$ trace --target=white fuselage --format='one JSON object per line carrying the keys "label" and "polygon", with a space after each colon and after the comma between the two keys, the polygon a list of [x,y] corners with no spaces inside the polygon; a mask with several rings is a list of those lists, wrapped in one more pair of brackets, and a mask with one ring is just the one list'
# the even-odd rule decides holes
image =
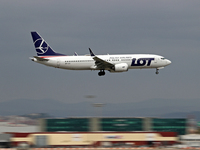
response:
{"label": "white fuselage", "polygon": [[[95,55],[99,58],[100,58],[105,61],[115,65],[118,64],[125,63],[128,65],[128,69],[132,69],[159,68],[157,69],[162,68],[172,63],[171,62],[171,61],[163,57],[158,55],[148,54],[120,54],[116,55]],[[76,70],[101,70],[97,68],[96,65],[95,61],[92,56],[88,55],[90,56],[84,55],[86,56],[39,56],[42,58],[48,59],[48,61],[40,61],[36,59],[33,60],[36,62],[49,66],[63,69]],[[105,70],[109,70],[109,68],[105,68]]]}
{"label": "white fuselage", "polygon": [[75,56],[69,56],[59,53],[58,53],[51,48],[47,43],[37,32],[33,31],[31,34],[33,41],[34,46],[37,54],[38,55],[31,58],[30,58],[32,61],[52,67],[71,70],[99,70],[101,71],[97,74],[100,76],[104,76],[105,74],[105,70],[107,70],[111,72],[125,72],[129,70],[130,69],[137,69],[156,68],[156,74],[159,74],[158,70],[163,68],[168,65],[171,64],[171,61],[161,56],[152,54],[128,54],[106,55],[95,55],[91,49],[89,48],[90,55],[78,56],[78,55],[75,51]]}

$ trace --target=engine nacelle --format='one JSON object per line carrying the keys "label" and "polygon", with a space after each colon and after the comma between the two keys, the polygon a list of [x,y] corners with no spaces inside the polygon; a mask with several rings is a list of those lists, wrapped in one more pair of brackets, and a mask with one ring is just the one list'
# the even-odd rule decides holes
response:
{"label": "engine nacelle", "polygon": [[124,72],[128,71],[128,64],[126,63],[122,63],[118,64],[115,64],[114,69],[115,70],[110,72]]}

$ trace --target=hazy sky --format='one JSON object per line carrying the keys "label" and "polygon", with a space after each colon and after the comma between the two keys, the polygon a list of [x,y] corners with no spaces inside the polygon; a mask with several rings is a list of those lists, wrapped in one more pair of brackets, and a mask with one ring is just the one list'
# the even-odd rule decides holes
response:
{"label": "hazy sky", "polygon": [[[65,102],[78,102],[82,101],[107,102],[134,102],[157,98],[176,99],[187,99],[200,98],[200,0],[167,0],[163,1],[157,0],[56,0],[39,0],[29,1],[21,0],[9,1],[5,0],[0,2],[0,42],[1,50],[0,61],[1,65],[0,88],[0,101],[5,101],[22,98],[35,99],[43,99],[50,98]],[[155,69],[143,70],[132,70],[122,73],[109,73],[108,71],[104,77],[98,77],[98,71],[71,71],[52,68],[32,62],[29,57],[36,55],[30,34],[31,31],[38,31],[53,49],[61,53],[72,55],[76,51],[79,55],[88,54],[89,47],[93,50],[95,54],[112,54],[148,53],[161,55],[171,60],[172,64],[161,71],[159,75],[155,75]],[[95,95],[97,98],[91,99],[85,98],[86,95]]]}

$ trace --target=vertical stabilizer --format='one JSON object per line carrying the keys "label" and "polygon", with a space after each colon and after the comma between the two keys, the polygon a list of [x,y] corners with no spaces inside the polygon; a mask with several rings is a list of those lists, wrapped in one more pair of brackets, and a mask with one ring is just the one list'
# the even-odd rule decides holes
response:
{"label": "vertical stabilizer", "polygon": [[32,37],[35,48],[38,56],[62,56],[65,54],[61,54],[54,51],[42,37],[36,32],[31,32]]}

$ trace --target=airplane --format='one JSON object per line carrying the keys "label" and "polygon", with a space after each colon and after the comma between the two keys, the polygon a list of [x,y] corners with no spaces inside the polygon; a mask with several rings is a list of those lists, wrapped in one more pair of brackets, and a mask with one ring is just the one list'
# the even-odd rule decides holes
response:
{"label": "airplane", "polygon": [[126,72],[130,69],[152,69],[152,68],[156,69],[156,74],[160,73],[159,72],[159,69],[163,69],[166,66],[170,65],[171,61],[167,59],[162,56],[153,54],[125,54],[109,55],[111,54],[103,55],[95,55],[91,49],[89,47],[89,50],[90,54],[84,55],[78,55],[75,51],[74,55],[70,56],[64,54],[58,53],[52,49],[46,41],[36,32],[31,32],[32,37],[36,52],[37,52],[37,56],[30,57],[31,60],[38,63],[48,66],[62,69],[73,70],[99,70],[98,75],[100,76],[104,76],[105,74],[105,70],[106,70],[112,73],[117,73]]}

